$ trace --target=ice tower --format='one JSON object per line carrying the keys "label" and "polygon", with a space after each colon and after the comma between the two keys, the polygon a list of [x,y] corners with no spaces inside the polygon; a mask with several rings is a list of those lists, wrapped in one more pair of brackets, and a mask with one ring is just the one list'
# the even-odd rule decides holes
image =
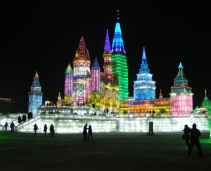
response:
{"label": "ice tower", "polygon": [[[126,52],[124,46],[123,41],[120,24],[119,21],[119,15],[118,13],[117,22],[115,28],[114,36],[112,44],[112,74],[113,74],[117,77],[117,81],[119,88],[119,99],[120,101],[124,101],[128,96],[129,92],[128,91],[128,68],[126,56]],[[119,13],[119,10],[116,12]]]}
{"label": "ice tower", "polygon": [[72,94],[73,78],[73,74],[72,69],[70,64],[68,64],[68,66],[65,72],[65,78],[64,93],[64,101],[65,105],[71,105],[72,101]]}
{"label": "ice tower", "polygon": [[88,96],[91,96],[91,88],[90,69],[90,60],[89,51],[87,50],[85,42],[83,36],[80,40],[79,46],[76,52],[75,57],[73,63],[73,90],[72,95],[73,105],[84,104],[86,104],[88,99],[91,98]]}
{"label": "ice tower", "polygon": [[106,74],[106,78],[110,80],[112,79],[112,62],[111,64],[112,53],[111,49],[109,36],[108,31],[107,29],[106,34],[106,36],[104,48],[103,59],[104,57],[104,67],[103,65],[105,76]]}
{"label": "ice tower", "polygon": [[152,80],[152,74],[150,74],[150,69],[148,67],[146,55],[144,46],[143,48],[142,61],[141,68],[139,69],[139,73],[137,75],[137,79],[138,80],[134,81],[134,100],[151,100],[155,99],[155,92],[156,90],[155,81]]}
{"label": "ice tower", "polygon": [[91,68],[92,72],[91,76],[92,84],[92,92],[99,92],[100,90],[100,68],[97,58],[95,58],[94,63],[93,63]]}
{"label": "ice tower", "polygon": [[175,117],[182,117],[189,116],[190,112],[192,112],[193,108],[193,97],[192,88],[188,86],[188,81],[185,76],[183,71],[183,67],[181,63],[180,63],[178,68],[179,68],[178,74],[174,80],[174,86],[171,87],[170,99],[172,116]]}
{"label": "ice tower", "polygon": [[34,78],[31,88],[31,92],[28,93],[29,97],[29,103],[28,112],[32,112],[32,113],[34,116],[37,115],[37,110],[40,105],[42,105],[42,99],[43,93],[41,91],[41,86],[39,80],[38,72],[36,72]]}

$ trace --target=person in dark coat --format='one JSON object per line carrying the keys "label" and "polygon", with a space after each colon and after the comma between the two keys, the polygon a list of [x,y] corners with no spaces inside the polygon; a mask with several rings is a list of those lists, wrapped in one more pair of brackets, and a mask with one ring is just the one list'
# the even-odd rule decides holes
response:
{"label": "person in dark coat", "polygon": [[37,126],[35,122],[34,129],[35,133],[33,134],[37,135],[38,126]]}
{"label": "person in dark coat", "polygon": [[44,128],[44,130],[43,130],[45,134],[46,137],[47,129],[47,125],[45,123]]}
{"label": "person in dark coat", "polygon": [[50,134],[53,138],[54,134],[54,128],[53,124],[51,124],[50,129],[50,133],[49,136]]}
{"label": "person in dark coat", "polygon": [[87,140],[87,123],[86,123],[83,128],[83,140]]}
{"label": "person in dark coat", "polygon": [[14,132],[14,125],[13,120],[11,124],[10,123],[11,132]]}
{"label": "person in dark coat", "polygon": [[191,136],[190,143],[188,150],[188,155],[190,155],[193,147],[194,145],[195,144],[198,150],[198,154],[201,156],[203,156],[199,140],[199,136],[201,136],[201,132],[196,128],[196,124],[193,124],[192,129],[190,131]]}
{"label": "person in dark coat", "polygon": [[186,126],[185,124],[184,128],[183,132],[184,130],[185,142],[188,149],[190,144],[190,142],[189,144],[190,138],[190,129],[187,124]]}
{"label": "person in dark coat", "polygon": [[92,129],[91,125],[89,125],[88,130],[88,140],[91,136],[92,141],[93,139]]}
{"label": "person in dark coat", "polygon": [[5,131],[7,131],[8,123],[6,122],[4,126],[5,126]]}

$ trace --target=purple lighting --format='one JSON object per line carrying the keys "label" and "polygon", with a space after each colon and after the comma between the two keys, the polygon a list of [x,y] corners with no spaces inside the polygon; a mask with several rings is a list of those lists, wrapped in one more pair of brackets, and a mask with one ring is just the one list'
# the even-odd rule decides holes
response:
{"label": "purple lighting", "polygon": [[109,37],[108,33],[108,29],[107,28],[106,35],[106,36],[104,48],[104,52],[111,52],[110,40]]}

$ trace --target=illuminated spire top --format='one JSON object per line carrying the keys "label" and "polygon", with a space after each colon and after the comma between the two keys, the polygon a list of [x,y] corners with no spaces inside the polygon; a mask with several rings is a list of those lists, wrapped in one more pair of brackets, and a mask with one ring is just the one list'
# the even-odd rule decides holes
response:
{"label": "illuminated spire top", "polygon": [[106,36],[104,48],[104,52],[111,52],[110,40],[109,37],[108,30],[107,28],[106,35]]}
{"label": "illuminated spire top", "polygon": [[147,63],[147,61],[145,60],[147,60],[146,56],[145,47],[143,47],[142,59],[142,63]]}
{"label": "illuminated spire top", "polygon": [[90,60],[89,53],[89,51],[87,50],[85,42],[83,36],[82,36],[80,40],[78,49],[77,50],[75,55],[75,59],[73,60]]}
{"label": "illuminated spire top", "polygon": [[38,72],[36,71],[34,78],[34,80],[37,79],[39,79]]}
{"label": "illuminated spire top", "polygon": [[70,64],[71,63],[69,63],[67,68],[65,72],[66,73],[72,73],[72,68]]}
{"label": "illuminated spire top", "polygon": [[143,47],[142,60],[141,69],[147,70],[146,69],[148,70],[147,58],[146,57],[145,47]]}
{"label": "illuminated spire top", "polygon": [[98,62],[97,57],[96,57],[93,64],[91,68],[94,69],[100,69],[99,63]]}
{"label": "illuminated spire top", "polygon": [[31,88],[33,89],[31,91],[33,92],[34,91],[33,88],[37,87],[41,87],[39,80],[38,72],[36,71],[33,82]]}
{"label": "illuminated spire top", "polygon": [[205,88],[205,90],[205,97],[207,93],[206,90]]}
{"label": "illuminated spire top", "polygon": [[180,69],[183,68],[182,63],[181,65],[181,61],[178,68]]}
{"label": "illuminated spire top", "polygon": [[178,66],[179,70],[178,73],[175,79],[174,80],[174,85],[177,86],[187,86],[188,85],[188,81],[185,76],[183,70],[184,67],[182,65],[180,61],[179,68]]}
{"label": "illuminated spire top", "polygon": [[[122,36],[121,29],[119,21],[117,21],[115,28],[114,36],[112,44],[112,51],[115,52],[119,52],[126,53],[125,49],[124,48],[123,40]],[[119,10],[117,10],[117,20],[119,20]]]}

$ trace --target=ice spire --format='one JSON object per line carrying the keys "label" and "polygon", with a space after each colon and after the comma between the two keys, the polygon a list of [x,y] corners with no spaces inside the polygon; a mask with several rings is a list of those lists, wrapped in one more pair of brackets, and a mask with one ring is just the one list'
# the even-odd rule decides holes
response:
{"label": "ice spire", "polygon": [[180,68],[178,69],[184,68],[181,63],[181,61],[178,68]]}
{"label": "ice spire", "polygon": [[67,68],[65,72],[66,73],[72,73],[72,68],[70,64],[71,63],[69,63]]}
{"label": "ice spire", "polygon": [[98,69],[97,68],[99,69],[100,67],[99,63],[97,59],[97,57],[96,57],[93,63],[92,68]]}
{"label": "ice spire", "polygon": [[148,70],[147,58],[146,57],[145,47],[143,47],[142,59],[141,68],[142,69],[146,70],[147,69]]}
{"label": "ice spire", "polygon": [[184,66],[183,68],[181,61],[178,68],[179,69],[178,73],[175,79],[174,80],[174,85],[177,86],[187,86],[188,85],[188,81],[185,76],[183,70]]}
{"label": "ice spire", "polygon": [[80,40],[78,48],[75,55],[75,59],[73,60],[90,60],[89,53],[89,51],[87,50],[85,42],[83,36],[82,36]]}
{"label": "ice spire", "polygon": [[119,52],[126,53],[124,47],[124,45],[122,35],[121,29],[119,21],[119,10],[117,10],[117,22],[115,28],[114,36],[112,44],[112,51],[115,52]]}
{"label": "ice spire", "polygon": [[106,31],[106,36],[104,48],[104,52],[111,52],[110,39],[109,40],[108,28]]}
{"label": "ice spire", "polygon": [[32,84],[32,87],[41,87],[39,80],[38,72],[36,71],[34,78],[34,80]]}
{"label": "ice spire", "polygon": [[147,64],[147,60],[146,56],[145,47],[143,47],[142,60],[142,64]]}

